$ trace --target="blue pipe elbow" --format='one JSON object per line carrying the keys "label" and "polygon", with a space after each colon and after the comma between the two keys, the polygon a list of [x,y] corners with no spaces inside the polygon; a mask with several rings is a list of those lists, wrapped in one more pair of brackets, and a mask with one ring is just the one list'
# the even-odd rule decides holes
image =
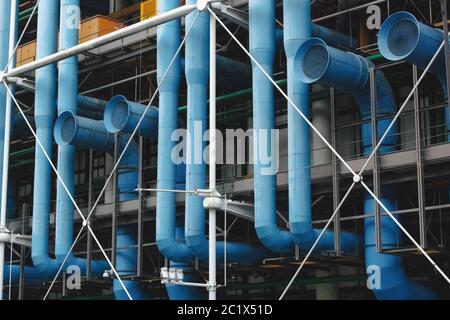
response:
{"label": "blue pipe elbow", "polygon": [[[341,91],[352,93],[357,101],[359,106],[361,119],[363,122],[361,132],[363,143],[363,151],[366,156],[370,154],[372,148],[371,135],[371,110],[370,91],[369,70],[372,64],[362,57],[350,52],[346,52],[327,46],[323,40],[316,38],[311,38],[303,43],[303,44],[298,50],[296,56],[295,69],[300,80],[305,83],[318,83],[335,88]],[[391,122],[391,117],[396,111],[396,101],[392,89],[387,80],[382,72],[378,70],[375,75],[377,94],[377,115],[385,118],[379,121],[377,127],[378,136],[381,137]],[[380,149],[384,153],[395,149],[398,139],[398,125],[395,125],[391,130]]]}
{"label": "blue pipe elbow", "polygon": [[[136,240],[133,235],[134,231],[130,226],[122,226],[117,229],[117,237],[116,270],[120,276],[131,276],[136,274],[137,268],[137,253]],[[129,293],[133,300],[145,300],[147,297],[139,281],[133,280],[122,280]],[[118,280],[114,278],[113,283],[113,290],[116,300],[129,300],[128,296]]]}
{"label": "blue pipe elbow", "polygon": [[[370,82],[368,78],[370,64],[361,57],[329,47],[320,39],[310,39],[299,48],[297,55],[296,69],[299,73],[297,77],[308,83],[318,82],[353,94],[359,104],[361,117],[365,122],[369,121],[371,116],[370,107]],[[409,299],[432,298],[434,294],[409,280],[406,276],[401,257],[377,253],[375,246],[375,230],[373,218],[366,218],[365,223],[365,245],[366,267],[370,270],[377,268],[380,272],[380,282],[377,287],[372,288],[378,299]],[[391,88],[384,75],[380,70],[375,74],[378,103],[377,114],[392,115],[396,110],[396,102]],[[382,219],[382,229],[383,248],[393,248],[400,239],[400,231],[393,221],[385,215]],[[371,122],[362,124],[362,134],[364,155],[368,156],[372,150],[371,131]],[[391,136],[387,138],[380,149],[381,154],[395,149],[397,141],[398,126],[393,126]],[[364,203],[364,214],[373,213],[374,201],[370,196],[366,195],[366,199]],[[378,122],[377,136],[382,136],[391,120],[387,119]],[[393,209],[392,201],[384,195],[382,201],[389,209]],[[390,188],[383,187],[382,194],[395,194]],[[343,243],[343,248],[348,245]]]}
{"label": "blue pipe elbow", "polygon": [[[392,61],[406,60],[408,63],[415,64],[424,70],[444,40],[444,34],[442,30],[427,25],[420,22],[409,12],[401,11],[390,16],[383,24],[380,30],[378,38],[378,44],[380,52],[384,57]],[[447,100],[448,98],[445,58],[445,50],[441,50],[440,54],[432,65],[430,69],[437,77],[442,87],[444,96]],[[450,114],[449,105],[445,109],[445,116],[448,134],[448,139],[450,142]]]}
{"label": "blue pipe elbow", "polygon": [[[378,253],[376,249],[375,238],[375,222],[373,217],[374,199],[367,194],[364,203],[364,214],[373,216],[364,220],[365,230],[365,259],[366,269],[372,272],[379,272],[379,283],[373,282],[373,292],[378,300],[428,300],[435,299],[436,295],[432,291],[418,283],[410,280],[407,276],[404,267],[403,259],[400,256]],[[402,233],[393,220],[387,216],[382,216],[381,221],[381,230],[382,246],[384,249],[395,248],[402,237]],[[381,200],[386,207],[391,211],[395,211],[395,206],[392,200],[385,195]],[[382,193],[391,192],[392,190],[385,188]],[[376,275],[369,273],[369,276]]]}
{"label": "blue pipe elbow", "polygon": [[[289,232],[278,227],[276,219],[276,172],[270,168],[273,164],[273,159],[269,165],[264,163],[260,160],[261,156],[274,153],[258,143],[254,143],[254,163],[255,229],[258,237],[265,247],[274,252],[292,252],[294,248],[294,243]],[[275,1],[267,1],[249,0],[249,24],[250,52],[269,75],[273,75],[273,67],[276,47],[275,38]],[[273,85],[259,68],[253,63],[253,127],[258,137],[257,141],[262,139],[261,135],[266,135],[267,146],[273,147],[271,132],[275,129],[274,90]]]}
{"label": "blue pipe elbow", "polygon": [[[104,115],[104,123],[107,130],[112,133],[125,132],[132,133],[135,129],[146,108],[146,106],[133,102],[129,101],[123,96],[119,95],[112,98],[107,104]],[[154,107],[150,107],[147,111],[142,122],[138,130],[139,135],[148,138],[156,140],[158,131],[158,109]]]}

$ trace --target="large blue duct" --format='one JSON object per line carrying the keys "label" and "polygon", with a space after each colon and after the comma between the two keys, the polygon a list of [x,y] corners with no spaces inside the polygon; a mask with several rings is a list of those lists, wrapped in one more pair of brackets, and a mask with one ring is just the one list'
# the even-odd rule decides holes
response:
{"label": "large blue duct", "polygon": [[[378,36],[378,44],[380,52],[386,59],[393,61],[405,60],[409,63],[417,65],[421,68],[425,68],[429,63],[444,39],[444,34],[442,30],[429,26],[418,21],[411,13],[402,11],[392,15],[383,23]],[[442,87],[445,98],[448,99],[447,83],[445,59],[445,50],[441,50],[440,54],[432,65],[430,69],[437,77]],[[445,116],[448,134],[448,139],[450,142],[450,116],[449,105],[445,109]]]}
{"label": "large blue duct", "polygon": [[[186,163],[186,190],[206,189],[206,163],[202,153],[206,145],[203,138],[207,125],[207,100],[209,77],[209,13],[193,11],[186,18],[186,28],[191,30],[186,40],[185,67],[188,94],[187,109],[187,128],[188,134]],[[203,197],[189,194],[186,198],[185,209],[185,235],[186,243],[191,253],[203,261],[207,261],[209,254],[208,248],[209,244],[205,236],[205,210],[203,206]],[[227,253],[227,261],[243,264],[254,264],[260,262],[268,254],[263,249],[240,243],[227,243],[217,242],[217,258],[219,262],[223,260],[225,249]],[[186,4],[195,4],[197,0],[188,0]],[[194,23],[194,18],[198,15],[197,19]]]}
{"label": "large blue duct", "polygon": [[[313,38],[304,43],[298,50],[295,69],[299,74],[299,78],[306,83],[319,83],[323,85],[330,86],[342,91],[352,93],[359,104],[361,119],[364,123],[361,129],[364,155],[369,156],[372,150],[371,127],[371,100],[369,74],[370,62],[360,56],[329,47],[321,39]],[[421,286],[409,280],[406,275],[403,267],[401,258],[385,254],[377,253],[374,241],[375,229],[373,214],[373,200],[367,195],[364,205],[364,213],[373,215],[365,220],[365,251],[366,267],[373,266],[379,266],[381,274],[381,287],[374,290],[375,295],[380,299],[405,299],[412,298],[419,299],[432,296],[429,292]],[[378,121],[377,135],[381,138],[392,119],[387,117],[392,116],[396,111],[396,101],[390,85],[382,72],[378,70],[375,74],[377,102],[377,116],[383,116],[383,120]],[[381,220],[382,228],[382,242],[383,248],[393,248],[401,237],[400,231],[393,221],[387,216],[383,216]],[[393,126],[391,135],[387,136],[380,149],[381,154],[394,150],[397,142],[398,126]],[[393,195],[394,191],[387,187],[383,187],[381,200],[391,209],[393,202],[388,195]]]}
{"label": "large blue duct", "polygon": [[[94,120],[77,116],[69,111],[66,111],[59,116],[56,122],[54,130],[55,141],[61,146],[70,145],[85,149],[92,149],[101,152],[114,153],[114,135],[105,129],[103,121]],[[132,200],[137,198],[137,194],[134,190],[137,188],[138,178],[138,149],[136,141],[132,140],[119,164],[118,171],[118,185],[119,201],[125,201]],[[116,266],[119,275],[128,275],[135,274],[137,265],[136,261],[137,249],[134,247],[137,242],[133,239],[131,229],[125,228],[118,228],[116,241],[118,246]],[[133,299],[139,300],[145,298],[141,288],[137,282],[130,280],[123,281]],[[113,282],[113,287],[117,300],[129,299],[116,278]],[[119,152],[122,152],[126,145],[130,136],[127,134],[119,136]]]}
{"label": "large blue duct", "polygon": [[[258,237],[265,247],[275,252],[291,252],[294,248],[294,242],[289,232],[278,227],[276,220],[276,173],[270,171],[270,167],[274,163],[264,164],[260,161],[261,151],[265,157],[269,153],[257,142],[262,139],[261,135],[266,135],[267,146],[272,146],[272,132],[275,128],[274,87],[257,65],[253,65],[253,128],[258,136],[254,145],[254,180],[255,214],[255,227]],[[273,67],[276,47],[275,40],[275,0],[269,1],[249,0],[249,9],[250,52],[253,56],[269,75],[273,75]],[[269,171],[264,173],[264,169]]]}
{"label": "large blue duct", "polygon": [[[116,247],[117,245],[116,262],[116,269],[120,276],[131,276],[136,274],[137,266],[137,253],[136,240],[133,235],[137,231],[131,227],[133,226],[122,226],[117,229],[117,240]],[[147,297],[140,283],[134,280],[122,280],[133,300],[145,300]],[[128,296],[118,280],[114,278],[113,283],[113,290],[116,300],[129,300]]]}
{"label": "large blue duct", "polygon": [[[181,42],[181,23],[179,18],[157,26],[157,78],[160,85],[159,104],[158,144],[157,175],[157,188],[175,190],[177,167],[172,160],[171,154],[175,143],[171,138],[173,133],[178,127],[178,92],[180,88],[181,76],[181,58],[177,56],[170,70],[167,70]],[[158,192],[156,210],[156,240],[160,253],[171,261],[189,263],[194,259],[185,243],[177,242],[175,237],[176,221],[176,195],[172,192]],[[158,14],[174,9],[180,5],[180,0],[168,0],[166,1],[158,1],[157,6]],[[162,78],[167,73],[163,83]]]}
{"label": "large blue duct", "polygon": [[[146,106],[133,102],[129,101],[123,96],[119,95],[114,97],[107,103],[104,115],[104,122],[107,130],[112,133],[125,132],[132,133],[135,129],[146,108]],[[147,111],[142,122],[141,123],[137,133],[141,136],[156,140],[158,132],[158,109],[155,107],[150,107]]]}
{"label": "large blue duct", "polygon": [[[289,105],[288,110],[288,174],[289,196],[289,219],[291,236],[296,244],[303,250],[309,250],[321,231],[312,227],[311,163],[310,128],[295,109]],[[297,52],[301,45],[311,37],[311,9],[309,0],[284,0],[283,4],[284,22],[284,44],[287,60],[288,95],[292,102],[301,110],[305,117],[309,117],[309,82],[303,81],[297,76],[298,71],[295,67],[298,61]],[[341,247],[343,251],[354,254],[358,244],[358,238],[348,233],[343,232],[341,238]],[[317,250],[334,250],[334,235],[332,231],[326,231],[317,246]]]}

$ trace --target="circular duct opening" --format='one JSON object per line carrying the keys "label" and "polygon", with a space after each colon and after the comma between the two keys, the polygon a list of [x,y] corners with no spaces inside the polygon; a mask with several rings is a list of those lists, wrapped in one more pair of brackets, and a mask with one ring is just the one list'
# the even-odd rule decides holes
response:
{"label": "circular duct opening", "polygon": [[388,33],[387,40],[387,44],[389,49],[394,55],[401,56],[406,56],[410,54],[415,47],[417,42],[418,36],[418,32],[417,25],[412,21],[408,19],[403,19],[393,24]]}
{"label": "circular duct opening", "polygon": [[399,12],[390,16],[384,23],[380,30],[378,38],[378,44],[380,52],[384,57],[392,61],[402,60],[411,54],[416,47],[418,43],[420,35],[420,32],[417,20],[414,16],[407,12]]}
{"label": "circular duct opening", "polygon": [[106,129],[112,133],[116,133],[122,131],[124,127],[125,127],[129,117],[129,111],[130,113],[128,102],[125,97],[121,96],[117,96],[109,101],[105,111],[105,115],[104,120]]}
{"label": "circular duct opening", "polygon": [[299,77],[302,82],[307,83],[312,83],[316,82],[326,73],[329,63],[329,54],[328,49],[325,43],[321,39],[313,38],[303,43],[298,50],[296,58],[296,63],[297,65],[296,70],[299,70]]}
{"label": "circular duct opening", "polygon": [[328,63],[328,54],[327,49],[320,45],[314,45],[309,48],[306,52],[303,59],[302,66],[304,74],[309,78],[314,79],[318,79],[325,73]]}
{"label": "circular duct opening", "polygon": [[71,143],[76,133],[77,127],[77,121],[73,113],[69,112],[64,112],[57,120],[55,126],[54,132],[54,136],[56,141],[59,145],[67,145]]}

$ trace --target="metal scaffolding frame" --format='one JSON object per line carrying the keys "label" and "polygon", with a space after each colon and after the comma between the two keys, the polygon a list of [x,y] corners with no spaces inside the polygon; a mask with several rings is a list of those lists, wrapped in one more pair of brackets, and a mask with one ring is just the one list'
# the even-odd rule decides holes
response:
{"label": "metal scaffolding frame", "polygon": [[[340,230],[340,223],[339,210],[352,189],[359,183],[374,197],[377,209],[375,215],[377,222],[377,248],[382,251],[381,245],[380,220],[381,215],[380,211],[380,207],[384,208],[389,216],[393,218],[393,213],[389,212],[379,200],[379,158],[377,154],[377,150],[385,136],[381,138],[377,146],[376,137],[376,125],[377,119],[373,115],[376,114],[376,96],[372,95],[372,128],[373,145],[378,147],[374,148],[374,152],[365,163],[361,171],[357,174],[338,153],[333,151],[332,168],[333,190],[333,206],[334,214],[328,222],[324,230],[334,221],[334,228],[336,236],[335,243],[335,247],[336,255],[340,255],[340,242],[339,238]],[[417,174],[418,197],[419,203],[418,210],[420,226],[420,241],[419,250],[427,247],[426,240],[425,220],[426,216],[425,214],[426,210],[424,196],[424,187],[423,182],[424,178],[422,156],[423,148],[420,136],[420,114],[418,98],[418,86],[423,78],[417,79],[417,68],[413,66],[414,87],[412,92],[403,105],[399,110],[398,115],[402,112],[408,100],[414,95],[414,112],[416,131],[416,136]],[[344,197],[339,202],[339,163],[337,159],[341,161],[353,175],[354,181]],[[142,226],[143,224],[143,199],[139,192],[138,213],[138,276],[142,276],[142,247],[144,246]],[[373,164],[374,192],[361,180],[362,174],[372,159]],[[332,140],[329,146],[332,150],[336,149],[335,124],[335,115],[334,90],[331,88],[331,106],[332,110],[331,114],[332,120]],[[92,186],[92,162],[90,160],[89,177],[89,213],[86,220],[89,226],[91,215],[98,204],[97,200],[93,207],[91,205],[93,193]],[[0,74],[0,78],[5,85],[10,75],[23,74],[19,67],[6,74]],[[142,159],[143,141],[140,137],[139,144],[140,155],[139,170],[139,184],[142,185]],[[90,261],[92,252],[92,235],[90,231],[87,234],[87,243],[88,261]],[[446,49],[447,74],[450,74],[450,60],[448,50],[448,42],[444,41],[440,49],[444,46]],[[113,218],[113,235],[116,225],[116,213],[119,209],[118,205],[114,205]],[[211,14],[222,26],[225,30],[229,31],[220,19],[208,8]],[[422,249],[423,253],[438,271],[441,270],[426,253]],[[314,245],[298,270],[300,271],[312,252]],[[371,85],[374,85],[373,76],[374,69],[371,69]],[[37,61],[36,68],[44,66],[40,64],[48,62],[44,62]],[[90,269],[88,267],[86,277],[90,279]],[[448,28],[444,22],[444,29],[448,35]],[[446,0],[441,0],[442,6],[446,5]],[[114,265],[114,254],[112,252],[112,264]],[[440,271],[444,278],[449,282],[444,273]],[[114,252],[114,241],[110,251]],[[19,292],[19,297],[23,292],[23,287]],[[417,243],[407,234],[416,246]],[[118,164],[116,154],[114,163]],[[450,94],[450,83],[448,83],[448,90]],[[90,159],[92,160],[92,151],[90,151]],[[397,117],[391,122],[393,123],[399,118]],[[115,176],[117,170],[113,170]],[[443,8],[443,14],[446,13]],[[78,240],[78,236],[74,243]],[[316,242],[320,239],[320,236]]]}

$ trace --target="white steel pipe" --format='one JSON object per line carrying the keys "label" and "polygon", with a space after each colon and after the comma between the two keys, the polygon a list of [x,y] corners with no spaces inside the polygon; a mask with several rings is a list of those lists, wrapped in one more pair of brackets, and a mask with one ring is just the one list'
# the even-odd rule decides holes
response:
{"label": "white steel pipe", "polygon": [[[210,104],[209,127],[210,131],[209,152],[209,188],[213,195],[216,195],[216,21],[214,16],[210,14]],[[209,293],[209,300],[216,300],[217,281],[216,278],[216,209],[210,209],[209,214],[209,285],[208,289]]]}
{"label": "white steel pipe", "polygon": [[84,52],[86,52],[106,44],[123,38],[126,36],[134,34],[146,30],[150,28],[188,14],[196,9],[196,5],[184,5],[173,10],[162,13],[156,16],[135,24],[81,44],[58,52],[20,67],[14,68],[6,73],[5,77],[11,77],[18,76],[45,66]]}
{"label": "white steel pipe", "polygon": [[[0,212],[0,233],[6,232],[7,202],[8,183],[9,163],[9,159],[11,127],[11,117],[12,101],[11,96],[7,93],[6,99],[4,143],[3,157],[2,180],[1,209]],[[10,57],[14,54],[15,44],[16,25],[17,15],[17,0],[11,0],[10,30],[9,31],[9,47],[8,56]],[[0,241],[0,300],[3,300],[3,284],[4,268],[5,242]],[[8,70],[12,70],[13,62],[8,65]],[[6,85],[5,81],[2,85]]]}

